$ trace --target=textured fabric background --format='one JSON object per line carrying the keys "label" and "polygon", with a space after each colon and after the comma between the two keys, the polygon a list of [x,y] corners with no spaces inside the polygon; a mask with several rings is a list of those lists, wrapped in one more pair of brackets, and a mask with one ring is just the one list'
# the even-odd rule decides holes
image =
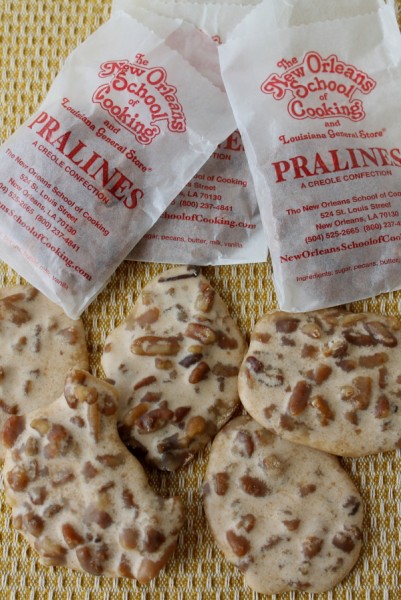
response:
{"label": "textured fabric background", "polygon": [[[175,555],[161,575],[147,587],[127,579],[98,578],[62,568],[44,568],[38,562],[35,554],[10,524],[10,511],[4,501],[2,482],[0,492],[0,598],[10,600],[94,600],[98,599],[157,600],[229,600],[259,600],[270,597],[252,593],[243,583],[242,575],[228,564],[212,541],[203,513],[200,490],[208,454],[206,450],[200,458],[174,475],[148,472],[152,485],[162,495],[179,494],[186,505],[187,519]],[[69,52],[109,17],[109,0],[0,0],[0,141],[4,140],[30,115],[44,97],[53,79]],[[401,599],[401,453],[397,452],[342,462],[361,491],[365,506],[364,547],[358,563],[348,578],[331,592],[313,596],[314,600]],[[105,337],[128,313],[142,288],[151,278],[164,269],[162,265],[123,263],[105,289],[83,315],[91,358],[91,369],[96,374],[101,375],[100,358]],[[226,301],[234,318],[248,338],[255,322],[264,312],[277,306],[271,274],[271,263],[265,264],[215,268],[205,268],[204,272]],[[352,304],[348,307],[354,311],[364,310],[401,316],[401,291]],[[22,280],[9,268],[0,262],[0,286],[15,284]],[[276,598],[288,600],[305,600],[313,597],[306,593],[288,593]]]}

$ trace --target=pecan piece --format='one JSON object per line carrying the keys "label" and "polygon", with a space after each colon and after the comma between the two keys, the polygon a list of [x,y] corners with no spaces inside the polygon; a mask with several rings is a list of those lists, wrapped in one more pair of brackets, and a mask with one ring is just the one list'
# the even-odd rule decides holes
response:
{"label": "pecan piece", "polygon": [[323,348],[323,353],[325,357],[333,356],[333,358],[340,358],[344,357],[347,353],[348,349],[348,344],[344,339],[340,338],[333,338],[326,343]]}
{"label": "pecan piece", "polygon": [[197,364],[197,365],[191,372],[188,379],[189,383],[193,384],[197,384],[198,383],[206,378],[210,370],[209,366],[206,362],[202,361]]}
{"label": "pecan piece", "polygon": [[256,523],[256,519],[254,515],[249,513],[250,514],[243,515],[240,520],[238,524],[238,528],[240,528],[244,529],[248,533],[253,530]]}
{"label": "pecan piece", "polygon": [[202,359],[203,355],[202,353],[194,353],[186,356],[181,360],[178,364],[186,368],[192,366],[198,362]]}
{"label": "pecan piece", "polygon": [[356,377],[352,382],[356,389],[356,392],[353,397],[353,401],[357,406],[358,410],[366,410],[370,403],[372,391],[372,381],[370,377]]}
{"label": "pecan piece", "polygon": [[277,405],[273,404],[270,405],[264,408],[263,413],[266,419],[271,419],[273,415],[273,414],[277,408]]}
{"label": "pecan piece", "polygon": [[376,343],[380,343],[387,347],[393,347],[397,346],[398,342],[396,338],[386,326],[382,322],[376,321],[371,321],[363,323],[364,327],[368,332],[374,339]]}
{"label": "pecan piece", "polygon": [[17,492],[22,491],[26,488],[29,482],[29,477],[28,473],[24,467],[17,464],[12,470],[7,472],[6,477],[8,483],[13,490]]}
{"label": "pecan piece", "polygon": [[122,493],[122,496],[125,508],[138,510],[139,508],[138,504],[136,503],[134,495],[131,489],[126,488],[125,487]]}
{"label": "pecan piece", "polygon": [[179,338],[175,337],[165,337],[151,335],[147,336],[144,336],[134,339],[131,345],[131,353],[142,356],[174,356],[179,352],[180,348]]}
{"label": "pecan piece", "polygon": [[29,498],[32,504],[35,505],[43,505],[44,502],[47,496],[47,491],[45,487],[43,486],[39,486],[41,487],[35,487],[30,489],[29,494]]}
{"label": "pecan piece", "polygon": [[17,294],[4,298],[0,304],[0,319],[5,319],[10,322],[11,322],[19,327],[24,324],[30,321],[32,317],[30,313],[25,309],[15,305],[14,302],[25,299],[24,298],[23,294]]}
{"label": "pecan piece", "polygon": [[304,591],[308,590],[311,586],[311,582],[305,582],[298,580],[288,580],[287,583],[290,588],[293,589],[300,591]]}
{"label": "pecan piece", "polygon": [[305,374],[308,378],[312,380],[318,385],[320,385],[329,378],[332,372],[332,368],[328,365],[322,363],[317,366],[314,370],[308,370]]}
{"label": "pecan piece", "polygon": [[214,331],[208,326],[197,323],[189,323],[184,336],[194,339],[202,344],[207,345],[213,344],[217,340],[216,335]]}
{"label": "pecan piece", "polygon": [[247,458],[251,457],[254,451],[254,444],[252,436],[249,432],[245,431],[238,431],[238,432],[234,441],[235,445],[233,450],[241,456]]}
{"label": "pecan piece", "polygon": [[346,385],[342,387],[340,391],[341,399],[344,401],[348,401],[353,398],[354,393],[354,389],[353,387],[349,385]]}
{"label": "pecan piece", "polygon": [[351,344],[359,347],[372,346],[376,345],[377,342],[372,335],[353,331],[350,329],[346,329],[348,330],[344,330],[343,334],[346,340]]}
{"label": "pecan piece", "polygon": [[229,487],[229,481],[230,477],[228,472],[219,472],[214,475],[214,485],[215,493],[220,496],[224,496],[227,492]]}
{"label": "pecan piece", "polygon": [[169,409],[165,406],[160,406],[160,407],[145,413],[140,417],[136,421],[136,425],[138,429],[142,433],[149,433],[157,431],[163,428],[169,422],[174,418],[174,412]]}
{"label": "pecan piece", "polygon": [[318,348],[317,347],[310,344],[304,344],[301,351],[301,358],[314,358],[318,352]]}
{"label": "pecan piece", "polygon": [[378,384],[380,389],[383,389],[387,387],[388,381],[388,371],[387,367],[381,367],[379,370]]}
{"label": "pecan piece", "polygon": [[296,531],[298,528],[300,524],[300,519],[293,519],[291,520],[286,520],[282,521],[283,525],[290,531]]}
{"label": "pecan piece", "polygon": [[271,492],[264,481],[256,477],[252,477],[249,475],[245,475],[241,477],[240,482],[242,490],[247,494],[254,497],[265,497]]}
{"label": "pecan piece", "polygon": [[69,549],[73,549],[80,545],[84,543],[84,539],[70,523],[64,523],[62,526],[62,533],[65,541]]}
{"label": "pecan piece", "polygon": [[345,372],[349,372],[355,369],[357,365],[355,361],[351,359],[342,358],[334,363],[339,367]]}
{"label": "pecan piece", "polygon": [[126,549],[134,549],[138,547],[138,543],[139,541],[140,535],[138,530],[133,528],[124,528],[120,533],[119,538],[119,542],[122,547]]}
{"label": "pecan piece", "polygon": [[267,344],[271,338],[271,336],[269,333],[257,332],[253,332],[251,335],[251,340],[253,341],[257,341],[263,344]]}
{"label": "pecan piece", "polygon": [[247,369],[246,370],[246,377],[251,388],[253,384],[253,373],[260,376],[255,378],[258,382],[270,387],[278,387],[283,385],[284,381],[284,377],[281,368],[275,368],[270,365],[266,366],[254,356],[249,356],[246,360]]}
{"label": "pecan piece", "polygon": [[174,362],[168,359],[162,359],[156,356],[155,361],[155,366],[157,369],[164,370],[168,370],[172,369],[174,366]]}
{"label": "pecan piece", "polygon": [[207,284],[203,283],[200,287],[200,293],[197,297],[195,301],[195,308],[200,311],[204,312],[208,312],[212,309],[215,297],[215,292],[211,286]]}
{"label": "pecan piece", "polygon": [[315,339],[317,339],[321,338],[322,332],[322,331],[318,324],[314,323],[305,323],[301,328],[302,333],[308,337]]}
{"label": "pecan piece", "polygon": [[101,416],[98,405],[96,404],[89,404],[87,410],[87,416],[89,425],[89,429],[91,434],[96,442],[98,441],[100,436]]}
{"label": "pecan piece", "polygon": [[343,505],[343,507],[350,510],[348,513],[349,516],[354,516],[358,511],[360,507],[361,502],[360,501],[357,497],[353,496],[349,496],[346,500],[346,501]]}
{"label": "pecan piece", "polygon": [[285,471],[286,467],[284,462],[274,454],[270,454],[263,459],[263,465],[266,470],[271,474],[271,473],[279,475]]}
{"label": "pecan piece", "polygon": [[87,482],[89,481],[97,475],[98,475],[99,471],[90,461],[86,461],[82,469],[82,473],[84,477]]}
{"label": "pecan piece", "polygon": [[47,434],[48,444],[44,446],[43,452],[45,457],[51,459],[55,458],[59,456],[65,456],[71,448],[72,442],[72,438],[68,431],[61,425],[56,423],[51,426]]}
{"label": "pecan piece", "polygon": [[388,354],[382,352],[380,353],[376,353],[371,355],[359,357],[359,366],[366,368],[374,368],[382,365],[388,362],[389,358]]}
{"label": "pecan piece", "polygon": [[355,542],[353,538],[349,533],[345,532],[339,532],[335,534],[332,540],[332,544],[337,548],[346,553],[351,553],[355,546]]}
{"label": "pecan piece", "polygon": [[53,475],[51,482],[54,487],[60,487],[74,480],[75,478],[75,474],[67,468],[60,470]]}
{"label": "pecan piece", "polygon": [[116,454],[105,454],[96,456],[96,460],[106,467],[111,468],[115,468],[125,463],[126,458],[124,453],[120,453]]}
{"label": "pecan piece", "polygon": [[6,422],[2,434],[2,440],[4,445],[8,448],[12,448],[20,434],[24,431],[26,424],[24,416],[15,415],[10,417]]}
{"label": "pecan piece", "polygon": [[238,347],[238,343],[236,339],[232,337],[230,337],[225,333],[222,331],[217,331],[216,334],[217,343],[219,347],[220,348],[224,350],[232,350],[237,348]]}
{"label": "pecan piece", "polygon": [[124,417],[123,420],[124,425],[129,426],[127,427],[132,427],[139,418],[148,411],[149,405],[145,403],[140,404],[136,405],[129,410]]}
{"label": "pecan piece", "polygon": [[139,381],[133,386],[133,390],[135,391],[143,387],[146,387],[156,382],[157,380],[155,376],[151,375],[144,378]]}
{"label": "pecan piece", "polygon": [[296,384],[293,390],[289,399],[288,407],[288,411],[291,416],[298,416],[306,409],[311,392],[311,385],[303,380],[299,380]]}
{"label": "pecan piece", "polygon": [[33,420],[32,420],[30,424],[31,427],[37,431],[42,436],[46,435],[47,433],[50,429],[51,425],[47,418],[37,418]]}
{"label": "pecan piece", "polygon": [[323,540],[320,538],[314,536],[310,536],[305,539],[302,544],[302,549],[304,557],[308,559],[312,558],[318,554],[322,548],[323,544]]}
{"label": "pecan piece", "polygon": [[380,395],[376,403],[374,411],[375,417],[375,418],[380,419],[386,418],[390,415],[390,411],[391,407],[390,402],[387,396],[383,394],[381,395]]}
{"label": "pecan piece", "polygon": [[269,550],[273,548],[279,544],[282,540],[282,537],[277,535],[275,535],[270,537],[269,537],[266,542],[262,547],[263,550]]}
{"label": "pecan piece", "polygon": [[96,523],[100,528],[104,529],[108,528],[113,522],[113,519],[107,511],[99,509],[96,505],[90,505],[86,508],[83,519],[84,524],[91,526],[92,523]]}
{"label": "pecan piece", "polygon": [[131,569],[131,564],[128,557],[124,554],[122,554],[118,568],[118,571],[121,576],[124,577],[130,578],[134,578],[134,576]]}
{"label": "pecan piece", "polygon": [[275,319],[275,323],[276,331],[280,333],[286,333],[286,334],[295,332],[298,328],[300,320],[296,318],[288,316],[280,316],[279,318]]}
{"label": "pecan piece", "polygon": [[18,404],[9,405],[2,399],[0,399],[0,410],[1,410],[5,413],[11,415],[15,415],[19,412],[19,408]]}
{"label": "pecan piece", "polygon": [[31,436],[29,436],[26,440],[26,441],[24,445],[24,449],[27,456],[34,456],[38,454],[39,452],[39,447],[38,440]]}
{"label": "pecan piece", "polygon": [[30,534],[35,537],[39,537],[43,531],[45,524],[44,520],[38,515],[32,512],[28,512],[24,515],[23,522],[23,526],[26,532]]}
{"label": "pecan piece", "polygon": [[315,492],[316,490],[317,489],[315,484],[305,484],[301,486],[300,486],[299,490],[301,498],[302,497],[304,497],[310,494]]}
{"label": "pecan piece", "polygon": [[311,402],[312,406],[319,411],[319,416],[320,422],[322,426],[327,426],[329,423],[329,421],[333,421],[335,416],[328,403],[322,396],[318,395],[313,398]]}
{"label": "pecan piece", "polygon": [[81,427],[85,427],[85,422],[82,417],[80,417],[77,415],[73,416],[75,417],[71,417],[70,422],[74,425],[75,425],[81,429],[83,428]]}
{"label": "pecan piece", "polygon": [[201,416],[193,416],[188,422],[186,428],[186,433],[189,438],[194,438],[204,433],[206,429],[206,423],[205,419]]}
{"label": "pecan piece", "polygon": [[50,504],[44,511],[44,515],[47,519],[51,518],[62,511],[64,507],[63,505],[57,504]]}
{"label": "pecan piece", "polygon": [[237,366],[225,364],[218,362],[213,366],[212,370],[213,374],[219,377],[234,377],[238,376],[238,374],[239,370]]}
{"label": "pecan piece", "polygon": [[256,373],[262,372],[264,368],[264,367],[263,363],[253,356],[247,356],[246,361],[248,368],[252,370]]}
{"label": "pecan piece", "polygon": [[241,557],[245,555],[249,552],[250,548],[250,543],[248,539],[244,536],[236,534],[233,530],[228,530],[226,533],[226,538],[231,548],[235,555]]}
{"label": "pecan piece", "polygon": [[154,392],[148,391],[141,397],[140,401],[141,405],[142,403],[146,404],[150,403],[150,404],[159,402],[162,397],[162,393],[160,392]]}
{"label": "pecan piece", "polygon": [[109,556],[108,548],[104,543],[99,547],[87,545],[81,546],[76,550],[76,555],[82,569],[93,575],[102,575],[104,569],[104,565]]}
{"label": "pecan piece", "polygon": [[175,409],[174,414],[174,422],[178,423],[184,419],[189,413],[192,407],[188,406],[182,406]]}
{"label": "pecan piece", "polygon": [[157,552],[162,545],[166,540],[165,535],[160,531],[152,527],[150,527],[146,530],[144,539],[142,545],[142,547],[145,552],[152,553]]}
{"label": "pecan piece", "polygon": [[356,411],[354,410],[352,411],[350,411],[346,412],[344,416],[345,416],[346,420],[350,422],[353,425],[357,426],[359,423],[359,419]]}
{"label": "pecan piece", "polygon": [[152,307],[140,315],[135,318],[136,323],[142,328],[144,328],[148,325],[150,325],[156,322],[159,318],[160,314],[160,310],[156,307]]}
{"label": "pecan piece", "polygon": [[292,431],[296,428],[296,423],[295,419],[291,416],[287,414],[281,414],[279,423],[281,428],[287,431]]}

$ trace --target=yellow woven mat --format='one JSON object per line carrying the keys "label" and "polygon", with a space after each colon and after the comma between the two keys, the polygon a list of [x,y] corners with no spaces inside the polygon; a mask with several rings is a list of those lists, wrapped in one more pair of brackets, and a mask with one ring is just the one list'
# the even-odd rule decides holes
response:
{"label": "yellow woven mat", "polygon": [[[187,518],[175,555],[161,575],[146,587],[130,580],[93,577],[62,568],[44,568],[38,562],[35,553],[12,528],[9,509],[5,503],[2,484],[0,494],[0,599],[31,600],[93,600],[97,599],[158,600],[232,600],[261,600],[269,597],[252,593],[244,584],[242,575],[227,563],[213,542],[203,514],[200,491],[207,459],[207,450],[199,459],[174,475],[148,471],[152,485],[160,494],[179,494],[185,503]],[[109,17],[110,6],[108,0],[0,0],[0,141],[4,140],[30,115],[44,97],[53,79],[69,52]],[[400,484],[401,452],[397,452],[342,462],[362,493],[365,509],[364,546],[358,563],[347,579],[330,593],[314,595],[314,600],[347,600],[372,599],[395,600],[401,598],[401,493]],[[124,263],[116,272],[109,284],[83,315],[91,359],[91,370],[101,376],[100,358],[106,334],[121,321],[131,308],[142,288],[150,279],[163,270],[163,265]],[[207,268],[203,271],[226,301],[234,318],[248,338],[256,320],[265,312],[277,306],[271,275],[271,265],[267,264],[231,267]],[[352,311],[367,310],[380,313],[401,315],[401,292],[383,295],[349,306]],[[15,284],[22,280],[9,268],[0,262],[0,286]],[[280,600],[303,600],[313,596],[306,593],[289,593],[280,596]]]}

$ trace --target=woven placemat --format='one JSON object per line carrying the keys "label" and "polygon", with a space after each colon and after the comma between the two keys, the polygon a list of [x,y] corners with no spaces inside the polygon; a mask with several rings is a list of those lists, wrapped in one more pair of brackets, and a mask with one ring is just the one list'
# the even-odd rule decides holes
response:
{"label": "woven placemat", "polygon": [[[214,544],[204,517],[200,492],[208,456],[208,448],[198,459],[175,474],[165,474],[147,469],[154,490],[163,495],[179,494],[186,506],[186,523],[180,535],[176,554],[159,576],[146,587],[128,579],[114,579],[80,574],[64,568],[45,568],[40,565],[35,554],[11,525],[11,512],[5,503],[2,482],[0,492],[0,598],[9,600],[90,600],[101,599],[201,600],[217,599],[226,600],[258,600],[271,597],[253,593],[244,585],[242,575],[227,562]],[[5,139],[38,107],[67,54],[109,17],[110,2],[103,0],[3,0],[0,4],[0,141]],[[365,509],[364,538],[363,550],[356,566],[346,580],[329,593],[313,595],[315,600],[401,599],[401,493],[400,482],[401,452],[397,451],[356,460],[347,459],[342,462],[363,495]],[[162,264],[125,263],[120,266],[107,286],[83,315],[90,355],[92,373],[102,376],[100,358],[105,338],[130,310],[144,285],[165,268]],[[265,311],[277,308],[270,261],[265,264],[205,268],[204,272],[228,304],[231,313],[248,339],[256,321]],[[351,311],[361,310],[401,316],[401,291],[350,304]],[[20,283],[22,279],[4,263],[0,263],[0,287]],[[312,598],[308,593],[287,593],[276,598],[290,600]]]}

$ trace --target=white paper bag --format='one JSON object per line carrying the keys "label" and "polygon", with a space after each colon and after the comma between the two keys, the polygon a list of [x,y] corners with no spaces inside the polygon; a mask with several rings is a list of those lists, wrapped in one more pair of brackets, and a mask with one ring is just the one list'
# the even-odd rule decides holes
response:
{"label": "white paper bag", "polygon": [[179,20],[161,20],[155,15],[145,24],[123,13],[117,13],[70,55],[39,110],[4,143],[0,150],[0,257],[74,318],[78,316],[102,288],[119,264],[155,222],[171,201],[233,129],[234,123],[225,93],[215,83],[220,81],[216,47],[206,35]]}
{"label": "white paper bag", "polygon": [[[236,130],[222,143],[217,147],[208,161],[166,209],[159,220],[127,257],[134,260],[174,263],[217,265],[266,261],[267,254],[267,240],[262,224],[252,179],[239,132]],[[226,39],[233,29],[252,9],[252,5],[207,4],[156,0],[113,0],[113,10],[123,9],[133,16],[143,16],[143,6],[165,17],[176,16],[201,29],[218,43]]]}
{"label": "white paper bag", "polygon": [[288,27],[275,17],[280,11],[279,2],[267,0],[257,7],[236,29],[231,40],[220,47],[222,73],[254,177],[262,217],[268,232],[279,304],[286,311],[303,311],[334,305],[401,288],[401,123],[398,117],[401,93],[401,48],[399,31],[392,6],[384,6],[366,14]]}

